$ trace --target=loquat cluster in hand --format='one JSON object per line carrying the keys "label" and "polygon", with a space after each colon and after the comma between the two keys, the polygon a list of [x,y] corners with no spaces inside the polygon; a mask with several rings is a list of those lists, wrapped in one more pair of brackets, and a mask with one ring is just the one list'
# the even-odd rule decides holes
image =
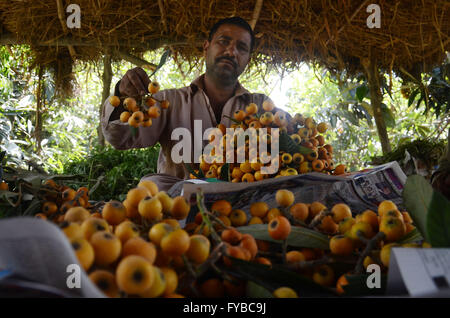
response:
{"label": "loquat cluster in hand", "polygon": [[117,96],[110,96],[109,101],[113,107],[117,107],[122,104],[125,110],[120,115],[120,121],[128,124],[132,127],[138,128],[139,127],[148,127],[152,126],[152,120],[160,117],[162,110],[169,108],[169,100],[159,100],[153,95],[159,92],[160,86],[158,82],[152,80],[148,87],[149,94],[141,97],[138,101],[132,97],[125,97],[121,98]]}

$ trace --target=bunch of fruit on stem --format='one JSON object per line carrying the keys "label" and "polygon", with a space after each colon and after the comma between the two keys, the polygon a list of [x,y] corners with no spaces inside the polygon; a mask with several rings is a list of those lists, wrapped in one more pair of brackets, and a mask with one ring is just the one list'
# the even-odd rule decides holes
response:
{"label": "bunch of fruit on stem", "polygon": [[[217,126],[223,136],[219,143],[219,152],[216,156],[215,149],[200,158],[199,168],[189,175],[192,179],[203,175],[207,178],[220,178],[223,169],[229,169],[228,174],[232,182],[248,182],[259,181],[269,178],[300,174],[314,171],[337,175],[343,174],[347,171],[345,165],[335,165],[333,158],[333,147],[325,141],[324,135],[329,127],[325,122],[317,124],[312,117],[308,117],[298,114],[291,118],[281,111],[276,111],[273,103],[267,100],[262,105],[263,113],[255,103],[249,104],[245,110],[238,110],[233,115],[234,124],[229,127],[235,129],[231,136],[227,133],[227,129],[222,123]],[[271,156],[270,151],[259,153],[257,149],[252,149],[250,139],[256,140],[255,145],[265,142],[269,151],[271,142],[276,142],[278,135],[274,135],[272,129],[279,128],[280,139],[282,134],[287,134],[292,141],[294,147],[281,146],[279,156]],[[275,173],[265,174],[260,168],[274,164],[276,159],[279,168]],[[250,135],[245,137],[245,145],[238,145],[239,134],[244,134],[246,130],[251,128],[255,129]],[[224,166],[226,162],[225,158],[233,158],[233,163]],[[210,136],[211,145],[216,142],[214,132]],[[227,149],[227,144],[233,139],[233,149]],[[259,133],[258,128],[266,128],[268,133]],[[245,158],[245,162],[237,163],[240,157]]]}
{"label": "bunch of fruit on stem", "polygon": [[[198,297],[243,297],[246,292],[246,281],[228,274],[226,269],[233,266],[232,258],[266,265],[270,268],[274,264],[281,265],[311,279],[322,286],[335,287],[338,294],[343,292],[342,286],[347,283],[345,274],[350,275],[371,264],[379,264],[383,269],[389,266],[390,249],[395,246],[427,246],[427,244],[397,244],[399,240],[414,228],[408,212],[400,212],[392,201],[383,201],[376,212],[367,210],[353,217],[350,208],[344,204],[335,204],[330,211],[321,202],[305,203],[295,202],[293,193],[288,190],[280,190],[274,195],[278,206],[270,209],[266,202],[253,202],[247,212],[233,208],[228,200],[219,200],[206,207],[201,194],[197,194],[198,213],[194,221],[181,228],[179,221],[186,219],[191,209],[190,204],[181,196],[173,198],[150,181],[141,181],[137,187],[130,189],[124,202],[114,201],[90,204],[87,199],[87,188],[81,188],[76,191],[49,180],[44,185],[46,201],[42,205],[42,212],[35,215],[56,222],[70,241],[80,263],[94,283],[109,297]],[[287,239],[295,226],[305,227],[327,234],[330,238],[329,251],[315,248],[299,248],[288,245]],[[257,239],[240,231],[241,226],[265,223],[272,242]],[[296,297],[297,293],[286,285],[271,292],[276,297]],[[344,260],[355,268],[352,272],[340,273],[334,271],[333,264]]]}
{"label": "bunch of fruit on stem", "polygon": [[[162,109],[167,109],[169,106],[169,100],[159,100],[152,96],[160,90],[159,82],[153,81],[148,86],[149,95],[144,96],[138,101],[132,97],[121,98],[117,96],[111,96],[109,99],[110,104],[114,107],[118,107],[121,103],[125,109],[120,116],[120,121],[128,124],[132,127],[148,127],[152,126],[152,120],[160,117]],[[159,103],[159,108],[156,104]]]}

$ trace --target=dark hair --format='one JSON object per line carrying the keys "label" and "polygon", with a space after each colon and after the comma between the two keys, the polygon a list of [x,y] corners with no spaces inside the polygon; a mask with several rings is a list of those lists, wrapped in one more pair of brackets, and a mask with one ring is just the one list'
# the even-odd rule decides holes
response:
{"label": "dark hair", "polygon": [[251,37],[250,49],[250,53],[253,50],[255,39],[254,33],[251,27],[243,18],[239,17],[230,17],[232,18],[227,18],[220,20],[214,24],[210,31],[208,38],[209,43],[210,42],[220,26],[226,24],[230,24],[238,26],[248,31]]}

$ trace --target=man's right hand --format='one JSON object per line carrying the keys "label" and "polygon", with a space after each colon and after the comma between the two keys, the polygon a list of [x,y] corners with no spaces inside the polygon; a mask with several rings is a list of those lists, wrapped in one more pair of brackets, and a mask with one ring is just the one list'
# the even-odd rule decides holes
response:
{"label": "man's right hand", "polygon": [[137,97],[142,96],[148,93],[148,86],[150,82],[149,78],[147,74],[143,69],[139,67],[135,67],[134,69],[128,70],[120,82],[119,89],[120,95],[123,96]]}

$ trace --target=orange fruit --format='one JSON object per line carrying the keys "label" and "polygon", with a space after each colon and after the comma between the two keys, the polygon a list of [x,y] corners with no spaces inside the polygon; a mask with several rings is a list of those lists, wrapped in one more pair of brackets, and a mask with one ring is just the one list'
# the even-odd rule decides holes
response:
{"label": "orange fruit", "polygon": [[208,259],[210,251],[210,242],[207,237],[203,235],[195,234],[190,237],[190,242],[189,247],[186,253],[186,257],[195,264],[200,265]]}
{"label": "orange fruit", "polygon": [[115,276],[111,272],[104,270],[96,270],[89,274],[89,276],[90,280],[107,296],[111,298],[116,298],[120,296],[118,286],[117,287]]}
{"label": "orange fruit", "polygon": [[121,253],[122,247],[121,241],[113,234],[106,231],[100,231],[93,234],[90,241],[95,253],[95,263],[100,266],[106,266],[111,264],[116,261],[119,257]]}
{"label": "orange fruit", "polygon": [[156,258],[156,250],[155,246],[151,243],[146,241],[140,237],[133,237],[126,241],[122,249],[122,258],[123,258],[129,255],[138,255],[143,257],[151,264],[153,264]]}
{"label": "orange fruit", "polygon": [[332,215],[334,222],[338,223],[344,219],[348,217],[352,217],[351,209],[350,208],[347,204],[343,203],[337,203],[339,204],[335,204],[331,210]]}
{"label": "orange fruit", "polygon": [[190,244],[190,240],[189,236],[187,232],[181,229],[178,229],[172,232],[171,232],[162,238],[160,243],[162,251],[167,255],[174,257],[176,256],[180,256],[186,252],[189,248]]}
{"label": "orange fruit", "polygon": [[277,217],[270,221],[268,225],[268,230],[269,234],[273,239],[278,240],[286,240],[289,235],[291,231],[291,226],[288,220],[283,216],[277,216]]}
{"label": "orange fruit", "polygon": [[89,211],[83,207],[72,207],[67,210],[67,211],[64,216],[64,220],[69,222],[73,222],[80,223],[80,224],[87,219],[90,215]]}
{"label": "orange fruit", "polygon": [[152,265],[144,258],[140,256],[134,255],[129,255],[121,260],[116,270],[116,278],[117,284],[121,290],[128,294],[139,294],[144,292],[149,289],[152,285],[155,279],[155,273]]}
{"label": "orange fruit", "polygon": [[287,207],[293,204],[295,199],[294,195],[291,191],[283,189],[282,190],[278,190],[276,193],[276,201],[278,205],[283,207]]}
{"label": "orange fruit", "polygon": [[115,229],[114,233],[116,237],[118,237],[122,244],[126,244],[124,243],[131,238],[139,236],[139,230],[137,226],[137,225],[130,221],[124,221],[115,227]]}
{"label": "orange fruit", "polygon": [[90,243],[85,239],[83,238],[75,238],[70,241],[70,242],[79,261],[84,270],[86,270],[86,271],[90,268],[94,261],[94,250]]}
{"label": "orange fruit", "polygon": [[307,205],[303,203],[296,203],[290,207],[290,214],[296,219],[301,221],[305,221],[308,218],[309,214],[309,209]]}
{"label": "orange fruit", "polygon": [[119,201],[111,200],[105,204],[102,210],[102,216],[109,224],[113,225],[117,225],[124,221],[126,217],[126,209],[124,205],[120,202]]}
{"label": "orange fruit", "polygon": [[264,218],[267,214],[269,210],[269,206],[264,202],[255,202],[250,205],[250,214],[253,216],[261,218]]}
{"label": "orange fruit", "polygon": [[230,203],[226,200],[220,200],[216,201],[212,204],[211,209],[212,212],[218,212],[220,215],[229,216],[232,210],[232,207]]}

